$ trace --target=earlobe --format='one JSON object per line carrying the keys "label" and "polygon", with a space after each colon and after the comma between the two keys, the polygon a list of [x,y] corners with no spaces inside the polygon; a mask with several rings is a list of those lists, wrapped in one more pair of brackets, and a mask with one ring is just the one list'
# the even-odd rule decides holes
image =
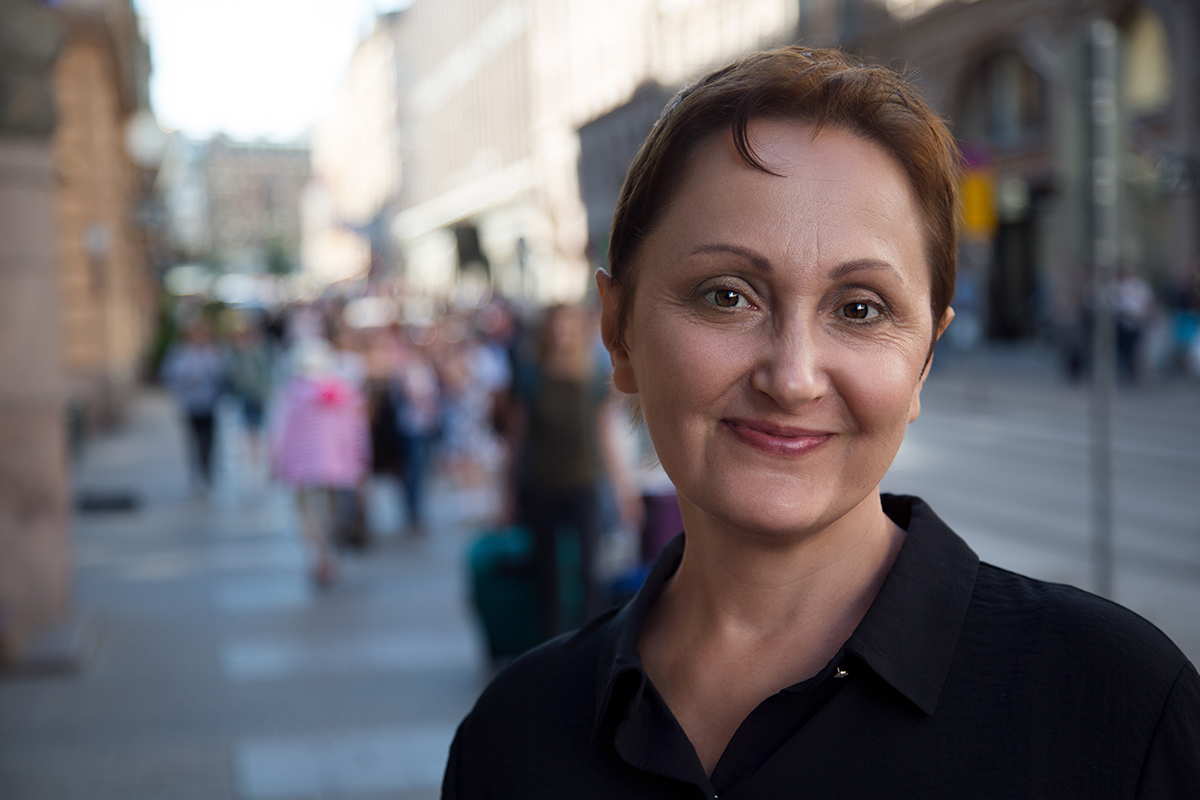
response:
{"label": "earlobe", "polygon": [[948,306],[939,322],[925,365],[924,365],[920,379],[922,385],[928,376],[932,363],[936,343],[938,342],[948,326],[955,316],[953,308]]}
{"label": "earlobe", "polygon": [[937,331],[937,339],[940,339],[948,326],[955,317],[955,312],[953,308],[948,305],[939,323]]}
{"label": "earlobe", "polygon": [[918,419],[920,412],[920,392],[923,384],[923,380],[918,385],[915,391],[910,408],[910,415],[908,420],[910,424],[914,422]]}
{"label": "earlobe", "polygon": [[[929,356],[924,366],[918,383],[915,389],[910,409],[909,423],[915,422],[919,416],[920,410],[920,392],[931,368],[933,357],[933,348],[931,348]],[[938,325],[935,335],[934,344],[939,340],[955,315],[954,309],[948,306]]]}
{"label": "earlobe", "polygon": [[602,339],[609,353],[613,371],[613,383],[619,391],[628,394],[636,394],[638,390],[627,347],[619,333],[619,325],[622,291],[622,287],[614,281],[607,271],[602,268],[596,272],[596,281],[601,303],[601,331]]}

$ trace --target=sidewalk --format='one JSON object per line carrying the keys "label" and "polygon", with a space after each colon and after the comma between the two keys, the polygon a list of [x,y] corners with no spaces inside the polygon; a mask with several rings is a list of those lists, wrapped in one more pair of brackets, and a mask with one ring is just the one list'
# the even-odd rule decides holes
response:
{"label": "sidewalk", "polygon": [[79,491],[134,490],[142,504],[136,511],[76,515],[77,603],[98,636],[86,667],[72,675],[0,677],[0,796],[8,800],[119,800],[437,797],[445,756],[456,725],[486,682],[488,669],[463,590],[461,553],[471,527],[450,516],[457,504],[442,497],[429,541],[382,538],[367,553],[344,560],[342,581],[323,593],[310,585],[289,496],[247,471],[225,440],[215,491],[208,498],[194,493],[186,477],[183,433],[168,398],[152,391],[140,397],[124,430],[88,444],[76,474]]}

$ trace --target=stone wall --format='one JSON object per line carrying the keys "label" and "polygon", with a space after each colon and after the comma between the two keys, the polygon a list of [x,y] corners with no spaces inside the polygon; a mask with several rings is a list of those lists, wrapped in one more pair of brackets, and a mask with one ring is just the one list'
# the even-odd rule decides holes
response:
{"label": "stone wall", "polygon": [[58,327],[52,323],[58,316],[58,286],[54,247],[54,171],[48,144],[41,139],[0,136],[0,377],[0,519],[0,663],[15,659],[33,632],[62,620],[70,611],[72,596],[63,384]]}

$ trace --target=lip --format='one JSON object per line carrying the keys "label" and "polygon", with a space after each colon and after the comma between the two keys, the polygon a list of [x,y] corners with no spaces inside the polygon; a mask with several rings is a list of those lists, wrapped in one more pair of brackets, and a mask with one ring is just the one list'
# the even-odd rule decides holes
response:
{"label": "lip", "polygon": [[721,425],[741,441],[761,451],[776,455],[793,457],[805,455],[819,448],[832,439],[835,434],[827,431],[819,431],[780,425],[763,420],[736,418],[728,418],[721,421]]}

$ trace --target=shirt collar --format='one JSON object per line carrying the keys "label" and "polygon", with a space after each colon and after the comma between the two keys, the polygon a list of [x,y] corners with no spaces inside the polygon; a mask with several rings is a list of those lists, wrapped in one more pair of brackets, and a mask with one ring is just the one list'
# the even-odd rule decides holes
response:
{"label": "shirt collar", "polygon": [[[934,712],[949,669],[974,587],[979,561],[977,555],[919,497],[882,495],[884,512],[907,532],[904,543],[873,604],[844,647],[862,660],[871,670],[928,715]],[[684,534],[679,535],[661,552],[639,592],[613,618],[598,673],[597,702],[594,733],[598,733],[614,699],[615,690],[624,675],[635,673],[639,689],[645,678],[638,647],[641,628],[655,599],[681,562],[685,544]]]}
{"label": "shirt collar", "polygon": [[598,676],[597,706],[594,732],[598,731],[605,717],[615,689],[623,674],[634,673],[644,681],[644,672],[638,647],[641,630],[649,610],[666,582],[678,568],[684,552],[685,534],[680,533],[666,545],[654,562],[646,579],[634,598],[618,611],[611,623],[609,638],[601,658]]}
{"label": "shirt collar", "polygon": [[907,532],[904,543],[874,602],[846,644],[846,650],[855,654],[885,681],[929,715],[934,712],[950,666],[974,588],[979,558],[919,497],[882,495],[884,512]]}

